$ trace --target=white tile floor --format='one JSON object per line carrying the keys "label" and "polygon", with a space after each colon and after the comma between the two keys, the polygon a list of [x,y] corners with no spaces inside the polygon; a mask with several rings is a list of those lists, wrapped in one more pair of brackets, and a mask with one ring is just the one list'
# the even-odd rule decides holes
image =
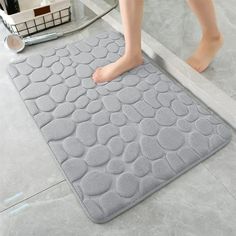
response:
{"label": "white tile floor", "polygon": [[[140,204],[105,225],[97,225],[88,220],[54,162],[53,157],[33,121],[28,113],[6,73],[7,64],[15,56],[4,49],[0,43],[1,54],[0,59],[0,108],[1,112],[0,121],[0,162],[0,236],[45,236],[76,236],[98,236],[115,235],[123,236],[150,235],[203,236],[232,236],[236,235],[236,160],[235,156],[236,150],[236,135],[234,132],[232,142],[225,148],[160,191],[154,194]],[[74,41],[87,36],[92,33],[111,29],[112,28],[101,20],[81,33],[72,35],[66,38],[66,42]],[[65,39],[60,39],[56,41],[28,48],[22,55],[26,56],[38,52],[46,48],[54,47],[65,44]],[[0,32],[3,32],[3,26],[0,24]],[[1,33],[0,42],[4,38]]]}

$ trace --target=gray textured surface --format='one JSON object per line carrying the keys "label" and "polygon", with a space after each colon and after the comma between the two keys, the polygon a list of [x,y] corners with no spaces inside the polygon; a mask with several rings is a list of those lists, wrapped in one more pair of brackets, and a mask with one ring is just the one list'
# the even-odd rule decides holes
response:
{"label": "gray textured surface", "polygon": [[110,83],[98,85],[94,84],[90,77],[95,68],[116,60],[123,52],[124,42],[121,34],[114,33],[105,33],[60,48],[49,50],[41,55],[32,56],[14,63],[9,68],[9,72],[26,105],[53,151],[67,178],[72,185],[82,204],[91,219],[97,223],[106,222],[160,188],[190,168],[211,155],[229,142],[231,135],[229,130],[224,123],[214,114],[193,98],[181,87],[162,73],[146,59],[144,64]]}

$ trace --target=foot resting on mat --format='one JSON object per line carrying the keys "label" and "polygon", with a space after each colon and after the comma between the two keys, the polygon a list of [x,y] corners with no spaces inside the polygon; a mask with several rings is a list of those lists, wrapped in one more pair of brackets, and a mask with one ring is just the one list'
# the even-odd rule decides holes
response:
{"label": "foot resting on mat", "polygon": [[107,65],[103,67],[99,68],[94,72],[93,76],[93,80],[97,83],[107,82],[112,80],[119,76],[125,72],[134,68],[142,64],[143,62],[143,58],[141,54],[137,56],[132,56],[124,55],[119,59],[115,62]]}
{"label": "foot resting on mat", "polygon": [[220,35],[218,36],[213,38],[209,38],[203,37],[198,47],[191,57],[188,60],[187,58],[187,62],[191,67],[199,72],[203,72],[209,65],[212,61],[219,50],[222,47],[223,43],[223,39],[222,35]]}

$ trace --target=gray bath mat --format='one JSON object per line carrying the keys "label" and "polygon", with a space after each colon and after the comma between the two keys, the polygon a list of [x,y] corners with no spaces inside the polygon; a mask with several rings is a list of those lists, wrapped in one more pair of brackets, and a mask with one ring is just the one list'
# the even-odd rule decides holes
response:
{"label": "gray bath mat", "polygon": [[122,55],[124,48],[124,41],[121,34],[114,32],[101,34],[63,47],[49,50],[39,55],[31,56],[23,60],[12,63],[9,67],[9,73],[19,93],[50,147],[67,179],[90,219],[97,223],[104,223],[131,207],[213,154],[229,142],[231,137],[230,130],[223,121],[191,95],[181,86],[161,72],[147,57],[144,64],[124,74],[110,83],[96,85],[91,78],[93,71],[98,67],[115,61]]}

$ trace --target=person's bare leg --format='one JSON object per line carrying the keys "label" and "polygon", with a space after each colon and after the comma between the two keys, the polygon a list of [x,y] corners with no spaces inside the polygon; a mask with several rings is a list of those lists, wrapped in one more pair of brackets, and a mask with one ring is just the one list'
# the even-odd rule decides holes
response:
{"label": "person's bare leg", "polygon": [[202,31],[202,38],[199,45],[196,50],[193,54],[187,61],[187,63],[199,72],[203,72],[207,68],[214,58],[216,54],[222,46],[223,42],[223,37],[218,28],[216,20],[214,5],[212,0],[187,0],[190,7],[196,15],[199,21]]}
{"label": "person's bare leg", "polygon": [[97,69],[93,75],[93,78],[95,82],[99,83],[113,80],[114,79],[123,73],[143,63],[141,48],[141,26],[143,11],[143,0],[119,0],[123,26],[124,27],[125,47],[125,51],[123,56],[115,62],[105,66]]}

